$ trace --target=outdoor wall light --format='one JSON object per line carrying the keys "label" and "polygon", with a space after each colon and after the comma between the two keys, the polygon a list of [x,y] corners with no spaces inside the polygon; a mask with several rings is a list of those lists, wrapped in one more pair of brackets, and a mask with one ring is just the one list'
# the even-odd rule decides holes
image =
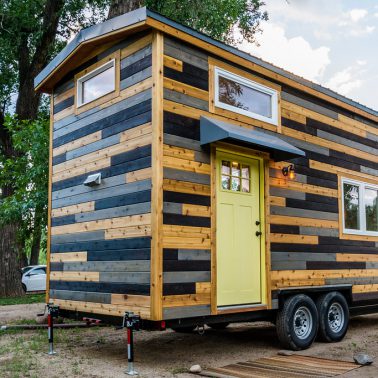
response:
{"label": "outdoor wall light", "polygon": [[83,184],[86,186],[93,186],[100,185],[101,183],[101,173],[97,173],[95,174],[89,175],[86,179]]}
{"label": "outdoor wall light", "polygon": [[294,165],[292,164],[288,166],[282,168],[282,174],[286,177],[287,177],[292,180],[295,179],[295,172]]}

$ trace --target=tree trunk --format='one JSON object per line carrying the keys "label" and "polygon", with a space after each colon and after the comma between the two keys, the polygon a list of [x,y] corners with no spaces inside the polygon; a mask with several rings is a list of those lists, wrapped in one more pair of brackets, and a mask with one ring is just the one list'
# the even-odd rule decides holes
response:
{"label": "tree trunk", "polygon": [[[48,62],[50,57],[51,49],[55,42],[59,22],[64,4],[64,0],[48,0],[45,5],[43,23],[41,29],[41,33],[40,40],[33,55],[31,53],[28,42],[31,37],[30,32],[26,31],[19,36],[18,55],[18,70],[19,78],[18,97],[16,103],[16,114],[20,120],[35,119],[38,113],[41,94],[35,92],[33,82],[34,78]],[[0,295],[13,295],[22,294],[19,269],[21,264],[26,264],[25,258],[24,247],[18,244],[17,237],[18,222],[14,221],[0,226]],[[0,147],[4,156],[10,159],[18,155],[14,148],[11,137],[4,126],[4,119],[0,113]],[[1,188],[1,197],[7,197],[13,195],[15,187],[10,186]],[[36,243],[38,238],[37,234]]]}
{"label": "tree trunk", "polygon": [[17,236],[17,227],[13,223],[0,228],[0,249],[2,252],[0,255],[0,297],[18,296],[23,294],[21,283],[21,279],[19,253],[20,247],[16,244]]}
{"label": "tree trunk", "polygon": [[144,0],[112,0],[109,10],[108,17],[108,19],[115,17],[139,8],[144,6],[145,2]]}
{"label": "tree trunk", "polygon": [[38,265],[39,261],[40,248],[42,232],[41,219],[42,221],[41,210],[42,209],[36,208],[35,222],[34,223],[33,237],[31,249],[30,261],[30,265]]}

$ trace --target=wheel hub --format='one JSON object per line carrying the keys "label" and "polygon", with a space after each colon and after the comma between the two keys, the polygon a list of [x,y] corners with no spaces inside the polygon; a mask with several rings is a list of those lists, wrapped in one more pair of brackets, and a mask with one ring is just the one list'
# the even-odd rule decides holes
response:
{"label": "wheel hub", "polygon": [[313,326],[313,321],[312,316],[308,308],[303,306],[298,308],[294,315],[293,322],[294,327],[294,331],[296,335],[299,339],[305,339],[308,337],[312,330]]}
{"label": "wheel hub", "polygon": [[340,331],[343,327],[345,322],[345,315],[344,311],[342,307],[339,303],[335,302],[336,303],[332,303],[329,309],[328,314],[328,323],[329,327],[332,331],[336,333]]}

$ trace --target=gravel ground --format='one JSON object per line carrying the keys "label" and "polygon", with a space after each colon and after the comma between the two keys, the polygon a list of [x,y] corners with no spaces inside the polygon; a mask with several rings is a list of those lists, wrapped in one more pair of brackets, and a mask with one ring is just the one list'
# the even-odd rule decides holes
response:
{"label": "gravel ground", "polygon": [[[7,377],[76,377],[123,377],[127,362],[125,336],[125,331],[117,331],[109,327],[100,328],[56,330],[56,349],[58,354],[52,357],[46,355],[47,343],[45,330],[0,334],[0,377]],[[189,378],[194,376],[186,373],[192,364],[200,364],[203,368],[220,366],[240,361],[254,360],[261,357],[275,355],[280,349],[273,325],[261,322],[259,323],[233,325],[222,331],[207,330],[204,335],[192,334],[179,334],[172,331],[158,332],[139,331],[135,335],[135,365],[141,377],[166,377]],[[363,367],[348,373],[344,377],[378,378],[378,314],[353,318],[347,335],[342,342],[333,344],[315,343],[309,350],[298,352],[301,354],[351,361],[354,353],[365,352],[377,358],[377,362],[369,367]],[[11,320],[13,311],[15,319],[25,318],[26,314],[30,314],[30,319],[34,318],[35,313],[40,311],[41,305],[10,306],[6,309],[0,307],[0,324],[6,319]]]}

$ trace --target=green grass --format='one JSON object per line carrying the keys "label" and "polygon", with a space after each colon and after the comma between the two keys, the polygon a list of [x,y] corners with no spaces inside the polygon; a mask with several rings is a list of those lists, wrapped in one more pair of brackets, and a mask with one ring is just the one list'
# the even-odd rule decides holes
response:
{"label": "green grass", "polygon": [[45,302],[45,294],[41,293],[43,294],[27,294],[23,296],[18,297],[14,297],[0,298],[0,306],[10,305],[25,304],[37,303],[41,303]]}

